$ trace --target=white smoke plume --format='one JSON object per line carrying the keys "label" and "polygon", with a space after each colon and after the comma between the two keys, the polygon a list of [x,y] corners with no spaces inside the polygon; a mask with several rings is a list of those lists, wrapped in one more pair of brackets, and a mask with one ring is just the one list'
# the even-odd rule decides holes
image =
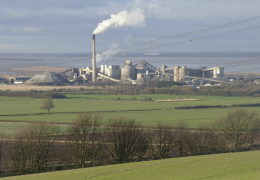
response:
{"label": "white smoke plume", "polygon": [[103,60],[111,58],[120,51],[117,50],[119,49],[114,49],[118,47],[118,44],[117,43],[113,43],[110,48],[110,49],[105,51],[101,54],[97,54],[96,57],[96,62],[98,62],[98,63],[102,61]]}
{"label": "white smoke plume", "polygon": [[98,27],[94,30],[93,34],[98,34],[103,32],[110,28],[115,28],[125,26],[145,26],[145,16],[142,10],[138,8],[135,9],[130,12],[130,13],[126,11],[122,11],[117,14],[116,15],[112,14],[110,19],[106,20],[102,21],[104,22],[99,23]]}

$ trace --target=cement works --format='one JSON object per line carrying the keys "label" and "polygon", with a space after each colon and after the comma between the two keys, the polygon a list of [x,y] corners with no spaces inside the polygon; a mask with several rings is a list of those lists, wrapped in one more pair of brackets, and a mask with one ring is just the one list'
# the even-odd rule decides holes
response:
{"label": "cement works", "polygon": [[95,68],[95,77],[94,75],[95,80],[93,80],[93,67],[72,68],[73,79],[75,80],[80,78],[84,81],[103,81],[108,79],[112,81],[124,83],[141,84],[145,83],[145,80],[149,80],[155,82],[160,81],[164,81],[187,82],[194,84],[198,84],[202,81],[209,81],[218,82],[227,81],[224,75],[224,67],[217,67],[209,68],[203,67],[196,69],[188,68],[185,66],[176,66],[168,68],[163,64],[161,68],[157,68],[143,59],[140,63],[134,65],[130,60],[126,60],[122,68],[118,65],[101,65],[97,68]]}
{"label": "cement works", "polygon": [[[72,75],[70,79],[71,82],[81,81],[82,82],[93,82],[100,81],[100,82],[109,80],[114,82],[141,85],[145,84],[147,82],[156,84],[159,81],[167,81],[182,82],[182,84],[202,85],[208,83],[214,82],[215,83],[219,83],[224,81],[228,81],[228,78],[225,78],[224,71],[224,67],[213,67],[211,68],[203,67],[195,69],[193,68],[188,68],[185,66],[179,66],[167,67],[167,65],[162,65],[160,69],[156,67],[144,60],[136,64],[132,64],[131,60],[126,60],[122,68],[118,65],[100,65],[98,68],[96,65],[96,53],[95,34],[93,34],[92,45],[93,49],[92,58],[92,67],[73,68],[71,69]],[[68,78],[64,78],[59,74],[48,72],[43,73],[35,75],[34,77],[21,79],[13,77],[9,78],[9,82],[14,83],[36,84],[45,83],[45,84],[52,83],[69,83]],[[69,72],[70,69],[61,73]]]}
{"label": "cement works", "polygon": [[175,66],[168,69],[166,65],[162,65],[161,69],[156,67],[144,60],[137,64],[133,65],[131,60],[127,60],[121,70],[119,65],[100,65],[99,69],[96,66],[96,55],[95,34],[93,34],[92,44],[93,50],[92,67],[74,68],[72,69],[73,79],[77,79],[80,78],[85,81],[91,81],[96,82],[96,80],[102,81],[108,79],[112,81],[125,83],[140,84],[144,84],[147,79],[155,82],[163,80],[166,81],[174,81],[176,82],[181,81],[185,82],[186,81],[192,81],[193,84],[203,83],[202,80],[220,82],[226,80],[224,76],[224,67],[216,67],[210,68],[204,67],[197,69],[191,69],[184,66]]}

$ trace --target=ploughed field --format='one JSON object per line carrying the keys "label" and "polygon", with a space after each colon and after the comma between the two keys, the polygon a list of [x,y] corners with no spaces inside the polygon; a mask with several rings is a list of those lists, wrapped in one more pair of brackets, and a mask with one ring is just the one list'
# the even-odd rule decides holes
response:
{"label": "ploughed field", "polygon": [[103,180],[112,180],[121,179],[130,180],[134,179],[147,180],[169,179],[170,180],[174,179],[183,180],[194,179],[227,180],[246,180],[259,179],[260,175],[260,151],[252,151],[250,152],[246,152],[232,153],[187,157],[141,162],[123,164],[104,166],[80,169],[37,174],[10,177],[1,179],[14,180],[60,180],[58,179],[67,180],[74,179],[79,180],[84,179]]}
{"label": "ploughed field", "polygon": [[[185,119],[190,127],[196,127],[202,123],[209,123],[213,121],[217,118],[225,116],[227,112],[235,108],[236,107],[216,108],[218,107],[190,109],[174,109],[179,107],[194,106],[216,106],[214,105],[230,106],[236,104],[248,104],[259,103],[260,97],[239,97],[203,96],[169,95],[162,95],[158,94],[152,95],[86,95],[92,90],[87,90],[85,91],[77,91],[63,92],[67,98],[63,99],[54,99],[55,108],[51,109],[51,113],[48,115],[46,111],[39,108],[42,103],[42,99],[11,97],[0,97],[0,130],[11,131],[29,122],[40,121],[68,124],[72,122],[80,113],[89,112],[98,113],[102,115],[104,122],[111,117],[120,116],[124,116],[128,118],[133,118],[140,122],[146,126],[151,126],[156,125],[159,121],[163,121],[175,124],[180,120]],[[196,101],[180,101],[158,102],[152,102],[156,100],[181,99],[196,99]],[[260,107],[250,107],[250,110],[260,111]]]}

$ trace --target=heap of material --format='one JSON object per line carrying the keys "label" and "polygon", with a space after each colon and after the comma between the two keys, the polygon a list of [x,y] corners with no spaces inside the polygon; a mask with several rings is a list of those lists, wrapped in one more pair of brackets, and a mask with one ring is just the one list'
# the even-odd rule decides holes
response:
{"label": "heap of material", "polygon": [[61,75],[53,73],[54,72],[45,72],[41,74],[38,74],[32,77],[32,78],[25,82],[25,84],[32,84],[47,83],[45,84],[50,83],[66,83],[69,81],[61,76]]}

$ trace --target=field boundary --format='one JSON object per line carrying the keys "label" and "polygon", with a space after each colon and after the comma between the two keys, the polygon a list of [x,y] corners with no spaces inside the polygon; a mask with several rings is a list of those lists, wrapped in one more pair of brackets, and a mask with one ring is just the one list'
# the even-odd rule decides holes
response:
{"label": "field boundary", "polygon": [[[254,104],[241,104],[226,106],[228,105],[206,105],[188,106],[178,107],[163,109],[146,109],[138,110],[140,109],[130,110],[121,110],[103,111],[85,111],[67,112],[51,112],[48,114],[72,114],[89,113],[100,113],[117,112],[136,112],[149,111],[153,111],[170,110],[187,109],[196,109],[213,108],[223,108],[240,107],[260,107],[260,103],[256,103]],[[47,113],[27,113],[25,114],[4,114],[0,115],[0,117],[18,116],[22,116],[39,115],[47,115]]]}
{"label": "field boundary", "polygon": [[190,106],[176,107],[173,109],[196,109],[211,108],[223,108],[238,107],[260,107],[260,103],[257,103],[253,104],[236,104],[228,106],[226,105],[204,105]]}

